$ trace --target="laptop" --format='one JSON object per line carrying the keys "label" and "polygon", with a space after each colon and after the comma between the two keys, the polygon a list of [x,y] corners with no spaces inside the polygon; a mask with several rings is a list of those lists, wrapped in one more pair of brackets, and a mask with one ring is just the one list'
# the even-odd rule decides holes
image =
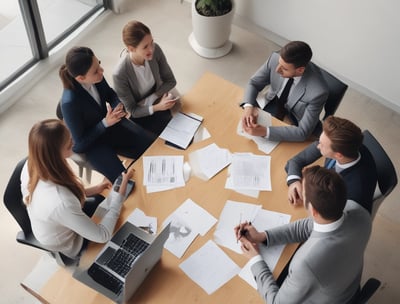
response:
{"label": "laptop", "polygon": [[169,224],[156,236],[150,234],[126,221],[108,243],[106,243],[103,248],[89,268],[85,269],[78,268],[73,272],[73,277],[117,303],[123,303],[130,299],[135,292],[161,257],[164,245],[169,235],[170,226]]}

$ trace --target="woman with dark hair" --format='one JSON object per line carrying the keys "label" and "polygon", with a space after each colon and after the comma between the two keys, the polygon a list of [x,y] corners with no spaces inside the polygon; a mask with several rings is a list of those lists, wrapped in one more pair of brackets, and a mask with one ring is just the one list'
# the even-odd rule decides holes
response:
{"label": "woman with dark hair", "polygon": [[124,151],[124,156],[135,159],[139,158],[155,139],[153,135],[131,121],[125,118],[126,113],[123,105],[114,91],[108,84],[103,75],[104,71],[99,60],[90,48],[84,47],[74,47],[67,52],[65,64],[61,66],[59,72],[64,88],[61,101],[61,109],[64,120],[72,135],[73,141],[73,151],[77,153],[83,153],[94,168],[113,182],[125,169],[117,155],[118,151]]}
{"label": "woman with dark hair", "polygon": [[50,250],[60,252],[71,258],[77,257],[87,243],[87,240],[101,243],[106,242],[110,239],[119,216],[122,204],[127,188],[128,181],[132,176],[132,170],[122,174],[122,180],[119,192],[111,190],[107,198],[108,211],[97,225],[89,218],[96,209],[91,206],[91,211],[86,210],[85,197],[100,193],[111,185],[105,182],[85,190],[79,179],[72,171],[66,159],[72,154],[72,139],[70,133],[62,121],[55,119],[49,119],[37,123],[33,126],[29,134],[29,152],[28,159],[21,173],[21,189],[31,223],[34,236],[44,246]]}
{"label": "woman with dark hair", "polygon": [[131,116],[132,120],[153,133],[159,135],[168,123],[171,118],[171,110],[178,111],[180,103],[178,102],[179,94],[175,87],[176,81],[172,71],[161,48],[154,42],[149,27],[138,21],[130,21],[124,27],[122,33],[122,38],[126,47],[116,68],[113,74],[114,87],[116,92]]}

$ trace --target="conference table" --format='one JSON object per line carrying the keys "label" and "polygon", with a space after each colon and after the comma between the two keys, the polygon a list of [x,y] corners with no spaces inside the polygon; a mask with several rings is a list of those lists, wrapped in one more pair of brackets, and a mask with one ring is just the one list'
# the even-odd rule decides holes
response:
{"label": "conference table", "polygon": [[[292,221],[308,216],[303,207],[290,205],[287,199],[286,175],[284,169],[287,160],[300,151],[309,143],[289,143],[281,142],[271,153],[271,175],[272,191],[260,191],[258,199],[224,188],[228,172],[227,167],[207,182],[192,175],[184,187],[161,192],[147,193],[143,184],[143,162],[141,158],[134,163],[136,186],[132,193],[125,202],[116,229],[123,223],[135,208],[141,209],[146,215],[157,217],[159,229],[163,221],[187,199],[191,199],[218,219],[227,200],[259,204],[265,209],[290,214]],[[244,89],[214,74],[207,72],[200,78],[188,92],[181,97],[182,111],[196,113],[204,118],[202,124],[210,134],[210,138],[198,142],[194,142],[185,150],[176,149],[166,145],[159,137],[143,156],[162,155],[183,155],[186,162],[190,153],[213,143],[232,152],[251,152],[258,155],[264,155],[250,139],[237,135],[236,129],[243,110],[239,107]],[[204,236],[198,236],[180,259],[165,249],[160,262],[154,268],[128,303],[264,303],[257,291],[237,275],[216,291],[209,295],[180,269],[179,265],[205,244],[208,240],[212,240],[216,225]],[[59,268],[38,292],[37,296],[48,303],[82,303],[91,304],[112,303],[109,299],[74,279],[69,269]],[[279,275],[297,248],[297,244],[286,245],[273,273],[275,277]],[[91,243],[81,259],[81,266],[90,265],[104,244]],[[248,262],[246,257],[222,246],[221,248],[240,268]],[[284,124],[273,118],[273,125]]]}

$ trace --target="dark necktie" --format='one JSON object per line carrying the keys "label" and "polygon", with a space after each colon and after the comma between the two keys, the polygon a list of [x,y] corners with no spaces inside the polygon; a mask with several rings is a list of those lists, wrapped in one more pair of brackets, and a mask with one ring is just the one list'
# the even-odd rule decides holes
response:
{"label": "dark necktie", "polygon": [[284,105],[285,107],[290,90],[291,87],[293,83],[294,78],[289,78],[278,100],[278,108],[276,116],[277,119],[283,120],[285,116],[286,111]]}

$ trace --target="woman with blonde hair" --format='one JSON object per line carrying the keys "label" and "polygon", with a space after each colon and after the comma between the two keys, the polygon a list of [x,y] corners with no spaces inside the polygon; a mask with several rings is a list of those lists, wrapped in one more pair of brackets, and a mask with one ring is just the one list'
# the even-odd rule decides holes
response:
{"label": "woman with blonde hair", "polygon": [[122,39],[126,47],[113,74],[114,87],[116,92],[130,115],[132,120],[147,130],[159,135],[168,123],[172,116],[170,111],[179,108],[179,94],[175,87],[176,81],[173,73],[160,46],[154,42],[150,29],[144,24],[138,21],[130,21],[124,27],[122,33]]}
{"label": "woman with blonde hair", "polygon": [[21,189],[31,222],[33,234],[40,243],[51,251],[56,251],[72,258],[76,258],[85,247],[88,241],[92,241],[101,243],[106,242],[110,239],[119,216],[123,200],[126,192],[128,180],[132,177],[132,172],[122,173],[122,182],[118,193],[111,189],[106,199],[110,208],[97,225],[90,217],[97,206],[91,206],[85,209],[85,201],[87,197],[98,194],[110,187],[110,182],[104,182],[91,188],[85,189],[79,179],[74,173],[66,160],[72,153],[72,139],[70,133],[62,121],[55,119],[49,119],[37,123],[33,126],[29,134],[29,155],[21,174]]}

